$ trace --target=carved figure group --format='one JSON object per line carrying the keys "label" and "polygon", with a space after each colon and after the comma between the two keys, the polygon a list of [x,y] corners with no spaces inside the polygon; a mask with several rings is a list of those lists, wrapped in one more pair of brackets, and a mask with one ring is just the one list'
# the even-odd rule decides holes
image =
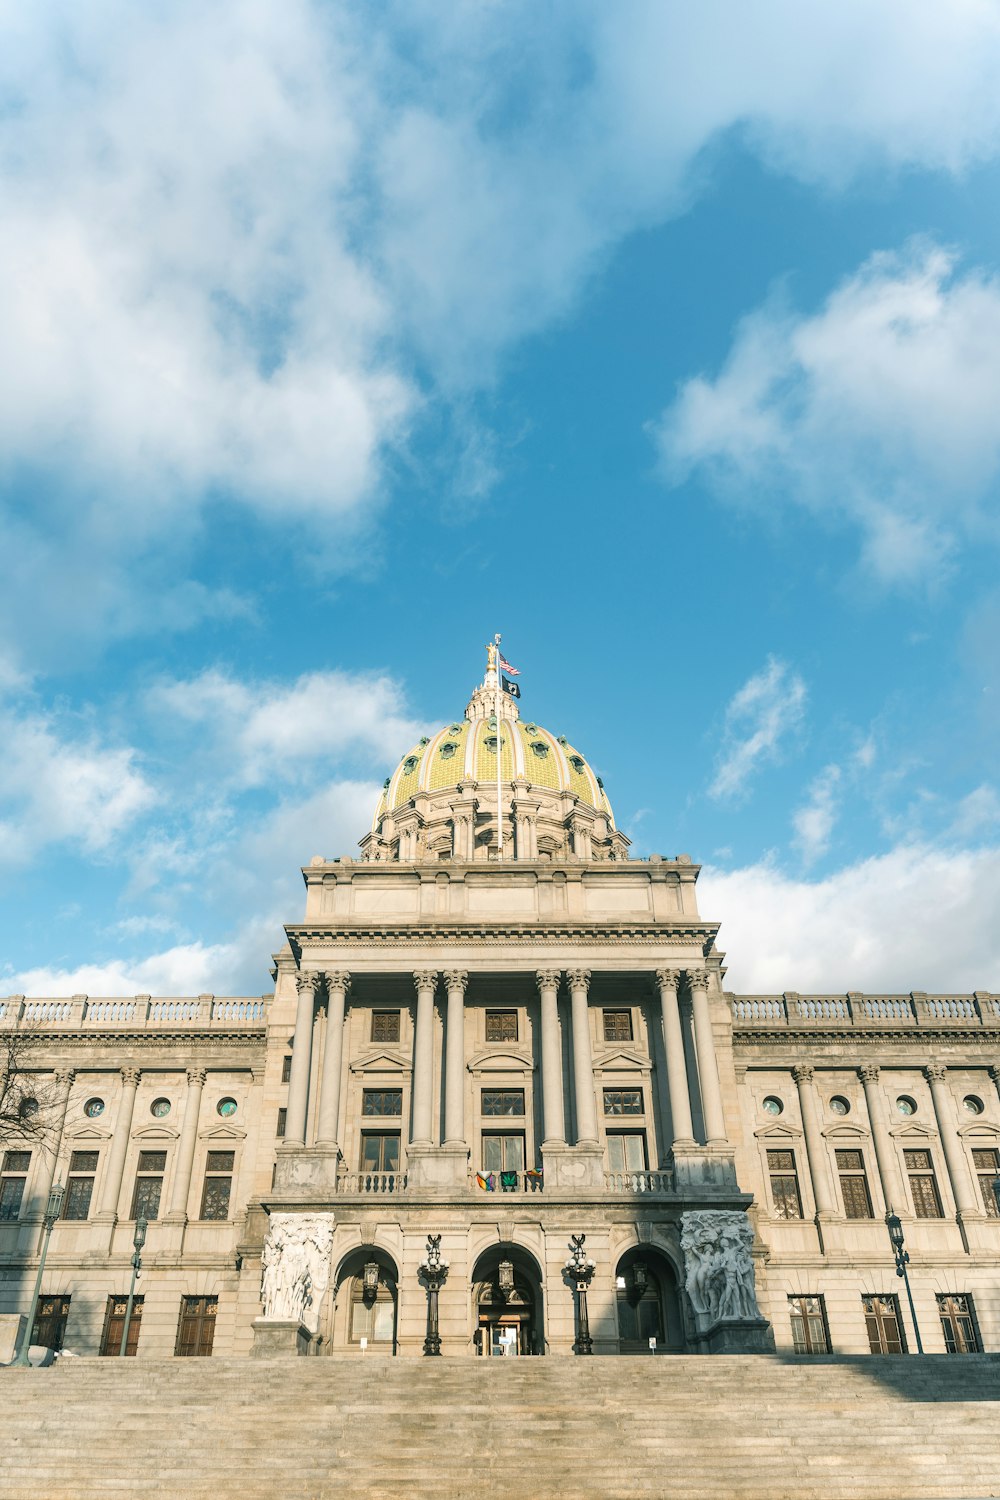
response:
{"label": "carved figure group", "polygon": [[333,1216],[315,1215],[275,1214],[271,1217],[268,1235],[263,1248],[261,1296],[265,1318],[303,1322],[314,1331],[318,1323],[320,1301],[329,1284],[333,1233]]}
{"label": "carved figure group", "polygon": [[713,1323],[723,1319],[759,1319],[761,1315],[756,1300],[753,1263],[750,1252],[753,1240],[753,1231],[744,1214],[736,1211],[697,1211],[683,1214],[681,1243],[685,1258],[685,1285],[695,1312]]}

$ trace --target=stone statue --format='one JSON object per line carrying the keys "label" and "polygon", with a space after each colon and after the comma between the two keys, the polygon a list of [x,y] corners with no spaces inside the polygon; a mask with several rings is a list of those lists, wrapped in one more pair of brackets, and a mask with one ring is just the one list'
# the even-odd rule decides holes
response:
{"label": "stone statue", "polygon": [[681,1243],[685,1258],[685,1285],[695,1312],[713,1323],[727,1319],[761,1319],[756,1299],[753,1262],[750,1252],[754,1233],[745,1215],[738,1211],[695,1211],[683,1213]]}
{"label": "stone statue", "polygon": [[261,1298],[265,1319],[300,1321],[315,1332],[318,1325],[320,1303],[329,1283],[334,1222],[332,1215],[308,1214],[272,1214],[262,1256]]}

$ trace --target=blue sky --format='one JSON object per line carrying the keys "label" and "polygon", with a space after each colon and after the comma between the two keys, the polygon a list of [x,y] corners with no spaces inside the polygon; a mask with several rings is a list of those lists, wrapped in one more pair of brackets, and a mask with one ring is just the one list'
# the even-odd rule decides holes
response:
{"label": "blue sky", "polygon": [[283,923],[301,914],[300,866],[316,853],[349,853],[367,826],[379,783],[421,731],[459,713],[482,670],[482,643],[497,629],[524,675],[523,710],[579,745],[601,773],[636,854],[688,852],[703,865],[701,910],[719,920],[735,989],[817,991],[1000,988],[1000,891],[998,490],[1000,469],[1000,6],[979,0],[798,4],[390,4],[43,4],[6,12],[0,80],[0,728],[0,991],[35,993],[262,993]]}

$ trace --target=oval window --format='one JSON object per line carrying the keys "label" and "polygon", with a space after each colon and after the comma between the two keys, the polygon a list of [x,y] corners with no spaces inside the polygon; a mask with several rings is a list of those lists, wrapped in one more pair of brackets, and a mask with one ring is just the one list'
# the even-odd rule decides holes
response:
{"label": "oval window", "polygon": [[764,1111],[772,1115],[780,1115],[783,1111],[783,1103],[777,1096],[767,1096],[763,1101],[763,1107]]}
{"label": "oval window", "polygon": [[984,1111],[984,1105],[982,1099],[977,1096],[969,1095],[963,1099],[963,1106],[966,1111],[974,1115],[981,1115]]}
{"label": "oval window", "polygon": [[21,1098],[18,1108],[18,1113],[20,1118],[24,1119],[32,1117],[38,1113],[39,1107],[38,1099],[31,1097]]}
{"label": "oval window", "polygon": [[157,1118],[162,1118],[168,1115],[171,1109],[171,1104],[169,1100],[163,1096],[154,1100],[150,1107],[150,1114]]}
{"label": "oval window", "polygon": [[217,1107],[217,1113],[224,1118],[233,1116],[237,1111],[237,1101],[231,1097],[225,1097],[218,1102]]}
{"label": "oval window", "polygon": [[899,1113],[904,1116],[911,1116],[915,1114],[917,1110],[916,1102],[910,1096],[899,1096],[896,1101],[896,1106]]}
{"label": "oval window", "polygon": [[84,1114],[89,1118],[96,1118],[103,1114],[105,1107],[105,1101],[98,1097],[92,1097],[85,1102],[84,1109]]}
{"label": "oval window", "polygon": [[850,1104],[848,1100],[842,1096],[833,1096],[830,1101],[830,1109],[835,1115],[842,1116],[846,1116],[850,1111]]}

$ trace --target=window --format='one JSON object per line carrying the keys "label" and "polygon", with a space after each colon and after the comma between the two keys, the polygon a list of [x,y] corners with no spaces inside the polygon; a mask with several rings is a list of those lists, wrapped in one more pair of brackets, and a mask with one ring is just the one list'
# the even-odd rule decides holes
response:
{"label": "window", "polygon": [[201,1204],[200,1219],[205,1220],[228,1220],[235,1151],[208,1151],[206,1161],[206,1171]]}
{"label": "window", "polygon": [[924,1219],[943,1218],[943,1213],[940,1198],[933,1170],[931,1155],[928,1150],[906,1150],[903,1155],[909,1179],[916,1217]]}
{"label": "window", "polygon": [[362,1111],[364,1116],[400,1116],[402,1112],[402,1090],[398,1088],[386,1088],[382,1089],[364,1089]]}
{"label": "window", "polygon": [[630,1010],[603,1010],[603,1033],[605,1041],[631,1041],[633,1036],[632,1027],[632,1016]]}
{"label": "window", "polygon": [[288,1054],[283,1057],[282,1063],[281,1082],[284,1084],[290,1081],[291,1074],[292,1056]]}
{"label": "window", "polygon": [[284,1138],[286,1129],[287,1111],[287,1107],[279,1107],[277,1115],[276,1136],[279,1139]]}
{"label": "window", "polygon": [[218,1296],[186,1296],[182,1299],[175,1352],[176,1356],[211,1356],[218,1306]]}
{"label": "window", "polygon": [[783,1101],[778,1097],[773,1095],[769,1095],[762,1100],[762,1107],[764,1111],[773,1116],[778,1116],[783,1113],[784,1107]]}
{"label": "window", "polygon": [[644,1131],[609,1131],[607,1135],[608,1158],[610,1171],[629,1172],[643,1171],[647,1168],[646,1139]]}
{"label": "window", "polygon": [[907,1352],[905,1334],[900,1316],[898,1297],[894,1295],[862,1296],[863,1307],[871,1354],[899,1354]]}
{"label": "window", "polygon": [[767,1150],[767,1159],[774,1213],[778,1219],[802,1219],[802,1210],[794,1154],[792,1150]]}
{"label": "window", "polygon": [[865,1169],[863,1153],[859,1150],[837,1150],[835,1154],[846,1217],[850,1219],[869,1219],[874,1218]]}
{"label": "window", "polygon": [[166,1151],[140,1151],[131,1214],[133,1221],[144,1216],[148,1221],[158,1218],[163,1179],[166,1163]]}
{"label": "window", "polygon": [[394,1173],[399,1171],[400,1149],[400,1133],[396,1132],[362,1132],[361,1167],[362,1172],[377,1172]]}
{"label": "window", "polygon": [[939,1294],[936,1298],[947,1354],[971,1354],[983,1352],[975,1316],[972,1297],[964,1294]]}
{"label": "window", "polygon": [[30,1164],[31,1151],[6,1151],[3,1160],[3,1174],[0,1178],[0,1221],[13,1221],[18,1219]]}
{"label": "window", "polygon": [[392,1289],[387,1283],[380,1268],[376,1293],[365,1295],[363,1276],[353,1278],[351,1289],[349,1342],[359,1344],[364,1337],[370,1346],[376,1344],[392,1346],[395,1335],[395,1307]]}
{"label": "window", "polygon": [[86,1220],[89,1214],[99,1155],[98,1151],[74,1151],[71,1155],[65,1196],[63,1204],[62,1217],[67,1220]]}
{"label": "window", "polygon": [[525,1091],[521,1089],[484,1089],[481,1096],[481,1111],[484,1116],[525,1116]]}
{"label": "window", "polygon": [[993,1184],[1000,1173],[1000,1152],[993,1148],[986,1149],[978,1148],[972,1151],[974,1165],[986,1214],[990,1217],[1000,1217],[996,1196],[993,1190]]}
{"label": "window", "polygon": [[604,1089],[603,1094],[605,1115],[643,1115],[642,1089]]}
{"label": "window", "polygon": [[31,1334],[31,1343],[55,1350],[61,1350],[64,1342],[66,1326],[71,1304],[71,1295],[41,1296],[38,1304]]}
{"label": "window", "polygon": [[224,1097],[218,1101],[216,1108],[219,1115],[224,1118],[228,1118],[234,1116],[237,1112],[238,1108],[237,1101],[231,1097]]}
{"label": "window", "polygon": [[[100,1355],[115,1357],[120,1355],[127,1305],[127,1296],[109,1296],[108,1298],[100,1350]],[[142,1316],[144,1299],[142,1295],[136,1295],[133,1300],[133,1305],[125,1353],[132,1358],[136,1355]]]}
{"label": "window", "polygon": [[482,1154],[483,1168],[485,1172],[515,1173],[525,1170],[525,1138],[523,1133],[517,1132],[506,1133],[492,1132],[484,1132],[482,1136]]}
{"label": "window", "polygon": [[398,1043],[400,1039],[400,1011],[374,1010],[372,1014],[371,1042],[388,1043]]}
{"label": "window", "polygon": [[803,1355],[830,1353],[830,1347],[824,1298],[820,1296],[788,1296],[794,1354]]}
{"label": "window", "polygon": [[517,1040],[517,1012],[513,1010],[486,1010],[486,1042],[509,1042]]}
{"label": "window", "polygon": [[92,1097],[84,1104],[84,1114],[89,1118],[96,1118],[103,1114],[105,1107],[105,1101],[98,1097]]}
{"label": "window", "polygon": [[152,1102],[150,1106],[150,1114],[155,1118],[164,1118],[170,1114],[171,1110],[171,1104],[170,1100],[164,1097],[159,1097]]}

